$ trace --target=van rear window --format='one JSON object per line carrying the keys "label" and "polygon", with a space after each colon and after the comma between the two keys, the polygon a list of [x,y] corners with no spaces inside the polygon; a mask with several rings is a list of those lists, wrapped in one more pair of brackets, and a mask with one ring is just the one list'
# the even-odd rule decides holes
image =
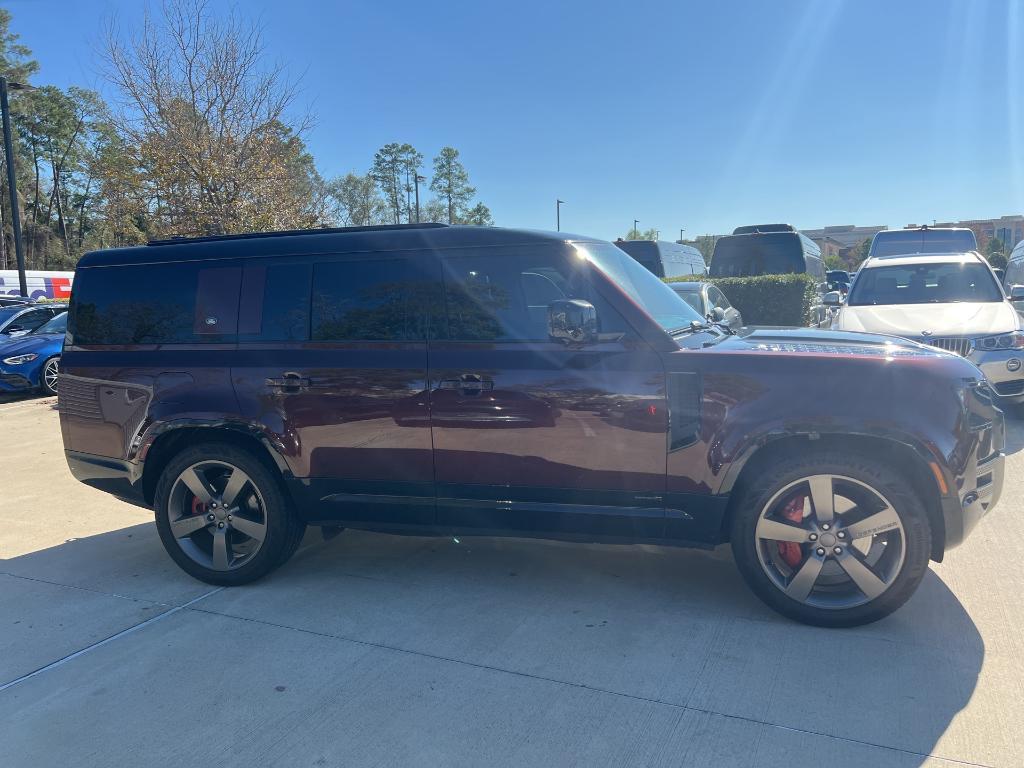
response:
{"label": "van rear window", "polygon": [[72,343],[80,345],[103,345],[230,342],[235,340],[241,275],[241,268],[197,262],[105,267],[79,270],[74,283],[69,325]]}

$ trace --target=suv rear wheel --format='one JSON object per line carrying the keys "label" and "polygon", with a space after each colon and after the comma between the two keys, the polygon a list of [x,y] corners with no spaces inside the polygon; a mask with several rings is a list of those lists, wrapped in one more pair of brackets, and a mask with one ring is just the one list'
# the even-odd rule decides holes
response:
{"label": "suv rear wheel", "polygon": [[931,544],[927,516],[911,485],[881,462],[854,454],[828,452],[813,456],[788,456],[773,462],[741,490],[732,524],[731,541],[736,562],[747,583],[764,602],[783,615],[808,624],[835,627],[867,624],[886,616],[911,597],[927,569]]}
{"label": "suv rear wheel", "polygon": [[301,542],[306,527],[295,515],[277,480],[263,463],[250,452],[229,444],[207,443],[184,450],[172,459],[161,474],[155,494],[156,523],[162,543],[170,556],[180,567],[195,578],[215,585],[238,585],[257,580],[288,560]]}

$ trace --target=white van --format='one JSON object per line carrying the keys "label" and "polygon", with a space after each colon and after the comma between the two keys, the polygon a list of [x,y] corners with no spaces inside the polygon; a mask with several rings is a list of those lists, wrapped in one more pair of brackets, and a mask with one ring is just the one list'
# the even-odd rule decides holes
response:
{"label": "white van", "polygon": [[[69,300],[71,293],[71,289],[74,277],[74,272],[26,270],[26,280],[29,298],[36,299],[50,299]],[[18,271],[14,270],[0,270],[0,295],[13,296],[21,296]]]}

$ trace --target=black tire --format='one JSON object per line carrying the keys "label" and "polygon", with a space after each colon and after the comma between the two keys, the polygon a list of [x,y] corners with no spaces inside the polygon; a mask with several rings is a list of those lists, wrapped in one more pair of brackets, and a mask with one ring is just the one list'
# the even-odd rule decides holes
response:
{"label": "black tire", "polygon": [[[854,453],[828,451],[815,455],[785,456],[757,469],[757,477],[745,478],[732,507],[731,544],[737,566],[748,585],[761,600],[782,615],[803,623],[827,627],[848,627],[866,624],[879,620],[903,605],[916,590],[928,567],[931,549],[931,532],[926,512],[910,484],[896,472],[877,460]],[[762,561],[762,542],[773,540],[758,536],[756,532],[761,513],[785,490],[807,477],[833,475],[839,483],[844,477],[860,482],[881,495],[895,512],[901,525],[902,560],[894,568],[886,590],[871,600],[865,592],[859,596],[867,602],[849,607],[823,607],[792,599],[769,574],[769,569]],[[799,544],[800,547],[817,547],[817,544]],[[843,523],[833,522],[836,531]],[[874,535],[867,538],[874,547]],[[812,580],[812,594],[818,583]]]}
{"label": "black tire", "polygon": [[[158,532],[165,549],[178,566],[195,578],[214,585],[231,586],[249,583],[259,579],[283,564],[295,553],[301,542],[307,526],[298,518],[278,478],[255,454],[234,445],[210,442],[186,449],[175,456],[163,470],[155,489],[154,507]],[[264,515],[265,537],[255,552],[242,564],[229,570],[218,570],[201,564],[187,554],[171,530],[172,492],[183,472],[193,466],[206,462],[226,464],[243,471],[260,497],[262,511]]]}
{"label": "black tire", "polygon": [[54,364],[59,365],[60,355],[56,355],[47,359],[40,370],[40,391],[45,395],[52,396],[57,394],[57,388],[55,379],[52,384],[48,379],[47,372],[47,367]]}

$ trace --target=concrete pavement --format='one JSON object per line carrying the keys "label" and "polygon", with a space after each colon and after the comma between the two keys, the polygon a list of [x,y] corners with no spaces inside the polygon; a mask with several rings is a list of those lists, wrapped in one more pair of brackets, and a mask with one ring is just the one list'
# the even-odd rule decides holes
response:
{"label": "concrete pavement", "polygon": [[934,566],[911,603],[883,622],[853,630],[823,630],[790,623],[764,608],[744,587],[725,548],[712,553],[643,546],[620,547],[521,540],[412,538],[348,532],[325,544],[313,533],[290,564],[256,586],[223,590],[193,581],[174,567],[161,548],[149,514],[80,485],[65,470],[52,398],[0,403],[3,503],[0,514],[0,763],[6,766],[223,765],[337,766],[406,765],[927,766],[1024,764],[1017,731],[1023,711],[1024,542],[1021,520],[1024,471],[1024,425],[1011,421],[1011,455],[1003,502],[962,547]]}

